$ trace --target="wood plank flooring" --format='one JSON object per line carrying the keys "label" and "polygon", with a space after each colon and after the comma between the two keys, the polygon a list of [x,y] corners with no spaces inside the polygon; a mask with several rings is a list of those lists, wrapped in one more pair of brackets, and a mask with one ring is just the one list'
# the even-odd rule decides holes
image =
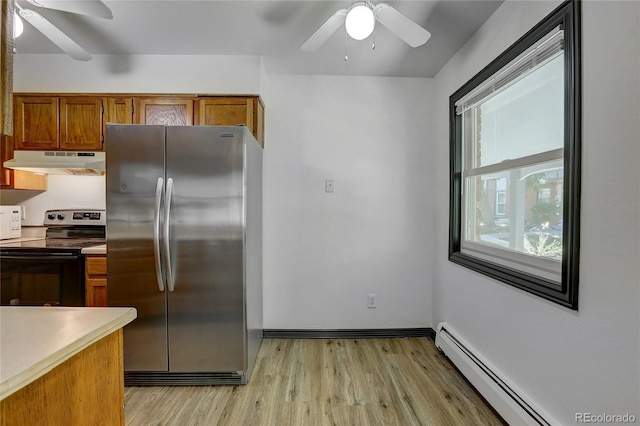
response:
{"label": "wood plank flooring", "polygon": [[439,426],[506,425],[439,352],[429,338],[397,338],[393,339],[264,339],[249,384],[244,386],[144,387],[126,387],[125,392],[126,425],[287,426],[341,426],[346,425],[371,426]]}

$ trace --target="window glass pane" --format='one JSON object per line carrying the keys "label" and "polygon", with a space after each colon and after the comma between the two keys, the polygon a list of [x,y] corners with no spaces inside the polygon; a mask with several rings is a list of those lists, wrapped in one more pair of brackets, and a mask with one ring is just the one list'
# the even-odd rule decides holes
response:
{"label": "window glass pane", "polygon": [[559,159],[551,162],[498,172],[465,178],[465,190],[466,196],[464,204],[466,223],[464,234],[465,241],[517,252],[526,255],[561,261],[562,257],[563,199],[563,161]]}
{"label": "window glass pane", "polygon": [[[504,216],[506,213],[506,192],[504,191],[497,191],[496,194],[496,215],[499,216]],[[496,187],[498,186],[496,183]]]}
{"label": "window glass pane", "polygon": [[564,56],[562,52],[553,59],[533,72],[465,112],[473,126],[472,135],[472,150],[471,167],[479,167],[499,163],[505,160],[519,158],[564,147]]}

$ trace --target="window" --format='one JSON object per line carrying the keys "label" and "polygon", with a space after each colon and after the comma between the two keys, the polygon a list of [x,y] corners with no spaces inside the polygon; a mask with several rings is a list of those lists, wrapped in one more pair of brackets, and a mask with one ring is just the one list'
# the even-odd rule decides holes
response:
{"label": "window", "polygon": [[451,261],[571,308],[577,310],[579,233],[580,155],[580,1],[567,1],[508,49],[450,97],[451,181],[451,211],[449,257]]}
{"label": "window", "polygon": [[537,204],[545,204],[550,203],[551,193],[551,189],[549,188],[540,188],[538,191],[538,197]]}

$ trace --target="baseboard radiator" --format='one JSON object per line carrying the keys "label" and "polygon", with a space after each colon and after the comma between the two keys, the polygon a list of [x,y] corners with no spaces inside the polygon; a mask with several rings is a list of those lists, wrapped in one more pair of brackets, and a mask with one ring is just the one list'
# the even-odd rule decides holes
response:
{"label": "baseboard radiator", "polygon": [[511,425],[541,425],[550,426],[558,423],[554,421],[541,408],[536,406],[532,401],[512,384],[498,371],[450,328],[446,322],[438,325],[436,333],[435,344],[500,415]]}

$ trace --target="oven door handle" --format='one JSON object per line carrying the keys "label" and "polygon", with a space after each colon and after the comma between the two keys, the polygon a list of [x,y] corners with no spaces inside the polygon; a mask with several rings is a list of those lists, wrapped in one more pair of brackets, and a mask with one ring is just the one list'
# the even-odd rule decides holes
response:
{"label": "oven door handle", "polygon": [[165,266],[167,285],[170,292],[175,291],[175,285],[172,273],[170,245],[170,217],[173,183],[173,178],[167,178],[167,184],[165,202],[165,213],[164,232]]}
{"label": "oven door handle", "polygon": [[162,177],[158,177],[155,195],[154,225],[153,234],[154,258],[156,277],[159,291],[163,292],[165,288],[162,274],[160,250],[160,213],[162,197],[163,184],[164,182]]}

